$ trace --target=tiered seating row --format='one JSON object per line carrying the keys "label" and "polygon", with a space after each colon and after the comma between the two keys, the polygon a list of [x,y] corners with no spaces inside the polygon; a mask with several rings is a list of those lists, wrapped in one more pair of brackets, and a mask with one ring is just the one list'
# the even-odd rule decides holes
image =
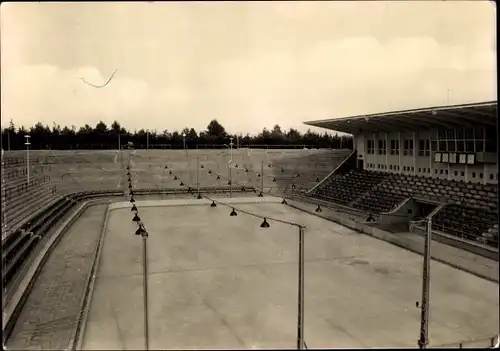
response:
{"label": "tiered seating row", "polygon": [[433,228],[437,230],[470,240],[480,241],[486,244],[491,244],[496,246],[498,242],[493,235],[492,235],[490,240],[484,240],[483,233],[487,233],[489,229],[498,226],[498,220],[495,213],[487,210],[452,204],[443,207],[433,218]]}
{"label": "tiered seating row", "polygon": [[339,174],[333,176],[316,189],[312,196],[323,200],[336,202],[340,204],[345,205],[355,200],[362,195],[373,188],[387,178],[387,174],[380,172],[372,172],[361,170],[353,170],[346,174]]}
{"label": "tiered seating row", "polygon": [[393,208],[408,196],[402,191],[398,189],[396,185],[386,181],[364,195],[357,201],[353,205],[353,207],[369,212],[376,213],[387,212]]}
{"label": "tiered seating row", "polygon": [[46,179],[42,179],[39,183],[31,182],[31,184],[25,184],[18,185],[19,192],[4,192],[2,201],[5,201],[5,212],[4,216],[5,224],[5,231],[2,235],[2,237],[7,236],[24,220],[29,217],[37,210],[46,206],[48,202],[49,202],[56,198],[53,190]]}
{"label": "tiered seating row", "polygon": [[40,177],[35,177],[30,179],[29,182],[23,179],[13,179],[10,181],[6,182],[3,191],[5,199],[8,201],[12,199],[23,195],[42,185],[50,183],[50,176],[42,176]]}
{"label": "tiered seating row", "polygon": [[368,171],[352,171],[344,175],[334,175],[317,189],[313,196],[328,201],[351,206],[358,209],[376,214],[390,211],[405,199],[410,197],[423,198],[446,204],[436,215],[434,219],[434,229],[471,240],[480,241],[489,245],[498,246],[498,240],[498,222],[497,215],[498,209],[497,202],[498,187],[493,185],[484,185],[397,174],[384,175],[384,173]]}
{"label": "tiered seating row", "polygon": [[[471,184],[462,182],[444,180],[415,176],[396,174],[391,174],[384,183],[382,183],[367,194],[363,198],[356,202],[355,207],[376,212],[374,213],[388,211],[405,198],[412,197],[418,197],[443,203],[455,202],[456,203],[467,203],[471,207],[488,211],[497,212],[496,200],[497,196],[497,187],[490,185]],[[387,205],[379,206],[378,201],[382,196],[387,196],[386,201]],[[390,203],[394,205],[389,207]]]}

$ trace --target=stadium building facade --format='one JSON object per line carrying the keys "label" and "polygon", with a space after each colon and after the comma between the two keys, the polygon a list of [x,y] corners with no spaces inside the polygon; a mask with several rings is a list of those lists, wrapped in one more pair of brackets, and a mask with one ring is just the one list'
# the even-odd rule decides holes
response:
{"label": "stadium building facade", "polygon": [[399,222],[402,231],[413,230],[412,222],[426,218],[433,218],[433,228],[444,235],[453,234],[452,241],[459,240],[487,246],[493,256],[498,256],[498,206],[497,123],[497,102],[480,103],[402,111],[305,122],[305,124],[351,134],[354,138],[354,149],[350,157],[325,180],[309,191],[309,196],[379,217],[375,220],[386,224]]}
{"label": "stadium building facade", "polygon": [[487,102],[483,103],[411,110],[308,122],[304,124],[348,133],[354,136],[358,162],[358,168],[383,172],[419,175],[436,178],[486,184],[498,184],[496,121],[497,102]]}

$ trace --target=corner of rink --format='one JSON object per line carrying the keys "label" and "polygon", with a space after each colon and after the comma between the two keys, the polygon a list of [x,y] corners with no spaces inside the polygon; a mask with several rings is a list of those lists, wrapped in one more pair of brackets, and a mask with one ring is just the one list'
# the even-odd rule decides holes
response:
{"label": "corner of rink", "polygon": [[[138,208],[166,206],[185,206],[208,205],[212,203],[211,199],[204,198],[202,199],[179,199],[157,200],[137,200],[135,203]],[[239,197],[235,198],[214,198],[215,202],[220,202],[228,205],[247,204],[274,203],[281,203],[282,199],[275,197]],[[130,208],[131,204],[127,201],[111,203],[109,206],[109,211],[119,209]]]}

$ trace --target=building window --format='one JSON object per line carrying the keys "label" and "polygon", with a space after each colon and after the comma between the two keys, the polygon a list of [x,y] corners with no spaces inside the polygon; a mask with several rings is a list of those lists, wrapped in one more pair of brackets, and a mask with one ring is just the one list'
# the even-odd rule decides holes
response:
{"label": "building window", "polygon": [[411,166],[411,172],[414,172],[414,168],[415,167]]}
{"label": "building window", "polygon": [[461,171],[461,177],[464,177],[465,176],[465,172],[463,171]]}
{"label": "building window", "polygon": [[399,155],[399,140],[391,140],[390,143],[391,147],[390,154],[393,155]]}
{"label": "building window", "polygon": [[472,177],[475,178],[476,178],[476,172],[472,172]]}
{"label": "building window", "polygon": [[435,169],[435,174],[438,174],[438,169]]}
{"label": "building window", "polygon": [[458,171],[454,171],[454,176],[458,176]]}
{"label": "building window", "polygon": [[479,173],[479,178],[482,179],[483,179],[483,173]]}
{"label": "building window", "polygon": [[421,168],[418,168],[418,172],[420,173],[421,172]]}
{"label": "building window", "polygon": [[440,169],[439,172],[441,174],[443,174],[443,169]]}
{"label": "building window", "polygon": [[385,155],[386,153],[386,147],[387,149],[386,140],[384,139],[380,139],[382,140],[378,140],[378,154],[381,155]]}
{"label": "building window", "polygon": [[420,141],[419,139],[419,156],[430,156],[430,140],[421,139]]}
{"label": "building window", "polygon": [[490,180],[493,180],[494,178],[494,174],[490,174],[489,177]]}
{"label": "building window", "polygon": [[445,175],[448,175],[448,170],[446,168],[445,173]]}
{"label": "building window", "polygon": [[412,156],[413,154],[413,140],[409,139],[405,140],[404,141],[404,150],[403,155],[406,156]]}
{"label": "building window", "polygon": [[367,153],[370,154],[374,154],[374,147],[375,145],[374,140],[367,140]]}

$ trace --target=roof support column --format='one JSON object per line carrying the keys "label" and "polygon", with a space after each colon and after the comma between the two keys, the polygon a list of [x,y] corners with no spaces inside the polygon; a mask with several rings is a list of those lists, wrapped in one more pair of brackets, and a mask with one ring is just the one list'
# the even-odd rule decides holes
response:
{"label": "roof support column", "polygon": [[[483,132],[482,134],[483,138],[482,151],[484,154],[486,151],[486,128],[483,124],[482,131]],[[484,163],[483,176],[483,184],[487,184],[487,180],[488,178],[486,172],[487,170],[486,163]]]}
{"label": "roof support column", "polygon": [[388,132],[385,132],[385,151],[384,149],[385,155],[385,170],[389,169],[388,168],[388,137]]}
{"label": "roof support column", "polygon": [[432,164],[433,156],[432,143],[433,139],[432,141],[433,130],[429,131],[429,166],[430,172],[429,176],[433,177],[432,176],[433,172],[433,166],[432,168],[433,162]]}
{"label": "roof support column", "polygon": [[374,149],[373,147],[374,155],[374,163],[378,170],[377,157],[378,149],[378,145],[377,134],[375,133],[373,134],[374,140]]}
{"label": "roof support column", "polygon": [[413,174],[415,177],[416,173],[416,134],[417,133],[413,132],[413,143],[412,147],[413,163]]}
{"label": "roof support column", "polygon": [[483,148],[482,152],[486,152],[486,126],[483,125],[483,134],[482,132],[483,138]]}
{"label": "roof support column", "polygon": [[402,152],[401,147],[401,132],[398,132],[398,168],[397,170],[399,174],[401,167],[401,156]]}

